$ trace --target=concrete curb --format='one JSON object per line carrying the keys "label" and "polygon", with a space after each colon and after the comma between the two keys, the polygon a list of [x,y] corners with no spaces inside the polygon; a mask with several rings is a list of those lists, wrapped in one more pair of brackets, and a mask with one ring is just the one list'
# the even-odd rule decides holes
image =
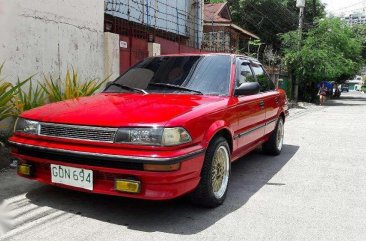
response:
{"label": "concrete curb", "polygon": [[289,104],[288,104],[290,109],[293,108],[295,108],[306,109],[310,107],[310,108],[315,106],[319,106],[313,103],[303,102],[297,102],[297,103],[293,101],[290,101]]}
{"label": "concrete curb", "polygon": [[10,163],[9,152],[8,148],[6,147],[1,143],[0,144],[0,170],[4,168],[9,167]]}

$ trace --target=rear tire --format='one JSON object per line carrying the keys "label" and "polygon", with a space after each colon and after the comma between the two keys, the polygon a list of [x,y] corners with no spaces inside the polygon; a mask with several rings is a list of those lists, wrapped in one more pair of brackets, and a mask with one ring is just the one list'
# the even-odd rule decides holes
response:
{"label": "rear tire", "polygon": [[198,186],[190,196],[192,202],[200,206],[211,208],[217,207],[223,203],[226,197],[229,181],[231,166],[230,149],[227,140],[220,136],[213,139],[210,144],[206,152],[205,158],[202,169],[201,174],[201,178],[200,182]]}
{"label": "rear tire", "polygon": [[281,153],[283,145],[284,135],[284,121],[282,117],[280,117],[277,122],[275,130],[272,133],[268,141],[263,144],[262,147],[264,153],[271,155],[278,155]]}

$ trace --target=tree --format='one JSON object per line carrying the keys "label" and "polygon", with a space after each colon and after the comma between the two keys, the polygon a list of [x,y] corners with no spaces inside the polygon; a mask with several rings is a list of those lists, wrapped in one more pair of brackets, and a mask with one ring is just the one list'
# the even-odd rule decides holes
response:
{"label": "tree", "polygon": [[281,35],[283,43],[283,50],[285,57],[285,61],[289,69],[300,81],[300,91],[311,82],[317,83],[324,80],[333,81],[340,83],[358,72],[361,66],[362,60],[361,56],[362,46],[362,40],[351,28],[339,19],[335,18],[327,18],[320,21],[319,24],[310,30],[305,34],[302,46],[299,49],[299,37],[297,31],[294,31]]}
{"label": "tree", "polygon": [[361,39],[362,43],[362,56],[365,62],[366,60],[366,25],[360,24],[356,24],[358,25],[352,25],[351,27],[356,35]]}
{"label": "tree", "polygon": [[[259,35],[262,41],[268,45],[273,45],[276,51],[281,47],[281,43],[278,34],[283,33],[297,29],[298,25],[298,8],[295,7],[296,0],[228,0],[231,10],[234,23],[242,27]],[[307,0],[307,6],[305,9],[305,27],[312,26],[316,18],[320,18],[325,16],[324,5],[318,0],[316,0],[316,13],[314,13],[314,9],[312,6],[314,0]]]}

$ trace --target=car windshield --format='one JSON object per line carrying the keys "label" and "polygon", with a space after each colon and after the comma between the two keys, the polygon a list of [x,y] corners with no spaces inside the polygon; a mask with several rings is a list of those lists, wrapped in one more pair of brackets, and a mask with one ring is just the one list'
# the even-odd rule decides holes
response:
{"label": "car windshield", "polygon": [[147,58],[134,66],[118,78],[103,91],[106,92],[141,92],[143,90],[149,93],[183,93],[213,95],[228,95],[229,91],[230,79],[231,57],[228,55],[208,55],[206,56],[167,56]]}

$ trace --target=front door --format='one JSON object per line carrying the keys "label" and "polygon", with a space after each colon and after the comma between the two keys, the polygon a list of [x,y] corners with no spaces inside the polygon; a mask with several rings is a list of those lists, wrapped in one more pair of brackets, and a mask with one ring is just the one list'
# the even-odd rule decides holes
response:
{"label": "front door", "polygon": [[275,89],[275,85],[269,77],[261,65],[257,63],[252,63],[252,69],[257,80],[260,84],[263,97],[264,104],[266,112],[265,113],[265,123],[266,125],[265,130],[265,134],[271,133],[275,128],[277,122],[277,118],[279,110],[279,94]]}
{"label": "front door", "polygon": [[[234,98],[237,102],[234,108],[234,111],[236,114],[238,122],[237,129],[235,132],[235,140],[237,145],[237,149],[239,153],[246,149],[249,146],[254,143],[264,135],[265,119],[265,110],[263,96],[260,92],[259,94],[248,96],[239,96]],[[252,82],[256,81],[256,80],[250,67],[250,62],[247,61],[237,60],[236,81],[236,87],[239,87],[242,83],[247,82]]]}

